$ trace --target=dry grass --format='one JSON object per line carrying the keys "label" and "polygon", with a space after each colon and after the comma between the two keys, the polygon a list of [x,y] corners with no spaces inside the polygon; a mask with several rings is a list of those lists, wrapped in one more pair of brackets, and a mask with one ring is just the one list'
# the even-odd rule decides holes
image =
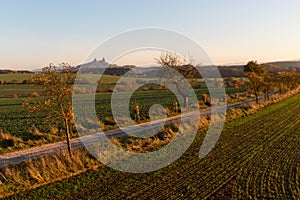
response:
{"label": "dry grass", "polygon": [[2,151],[1,149],[10,150],[11,148],[20,147],[23,143],[23,142],[22,138],[16,137],[18,136],[13,136],[7,133],[5,133],[2,131],[0,131],[0,154]]}
{"label": "dry grass", "polygon": [[163,146],[168,144],[176,135],[176,131],[173,129],[169,127],[164,127],[159,133],[152,137],[143,139],[138,139],[131,137],[129,137],[124,143],[124,140],[120,140],[120,143],[124,149],[124,146],[127,151],[128,151],[140,153],[155,151],[156,150],[163,147]]}
{"label": "dry grass", "polygon": [[18,165],[11,165],[0,169],[0,198],[7,196],[30,189],[46,184],[70,177],[75,175],[92,169],[96,169],[102,166],[101,164],[92,157],[91,158],[90,154],[84,149],[73,150],[73,155],[72,159],[69,157],[67,152],[62,152],[56,155],[44,157],[24,162]]}
{"label": "dry grass", "polygon": [[248,104],[242,106],[238,108],[233,108],[227,111],[226,116],[226,122],[234,120],[238,118],[248,116],[256,112],[257,111],[262,109],[268,106],[279,102],[284,100],[289,97],[294,95],[300,92],[300,87],[292,91],[288,92],[284,94],[278,94],[271,96],[269,100],[260,100],[259,104],[252,102]]}

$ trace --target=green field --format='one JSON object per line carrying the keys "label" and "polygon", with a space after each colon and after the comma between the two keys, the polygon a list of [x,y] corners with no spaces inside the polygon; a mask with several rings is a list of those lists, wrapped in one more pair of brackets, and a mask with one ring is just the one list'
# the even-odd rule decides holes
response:
{"label": "green field", "polygon": [[34,92],[38,91],[37,87],[35,85],[21,84],[7,84],[5,85],[0,85],[0,98],[10,98],[14,96],[14,95],[18,95],[18,97],[27,97],[29,96]]}
{"label": "green field", "polygon": [[[0,98],[0,116],[1,130],[16,136],[23,137],[26,133],[28,128],[34,125],[41,130],[44,131],[48,128],[44,126],[42,119],[45,115],[35,116],[30,116],[26,113],[26,109],[22,106],[22,102],[27,98],[19,98],[15,99],[11,98]],[[136,102],[141,108],[141,116],[145,121],[148,117],[147,113],[152,104],[161,104],[168,107],[172,110],[172,103],[175,98],[170,91],[166,90],[161,91],[155,90],[150,91],[139,91],[135,92],[131,100],[129,107],[131,109]],[[105,118],[112,118],[111,114],[110,103],[111,97],[111,93],[104,94],[96,94],[96,100],[95,98],[96,108],[99,119],[103,120]],[[207,89],[199,89],[194,91],[200,100],[202,93],[208,93]],[[227,91],[228,94],[235,93],[240,91],[244,91],[244,89],[229,88]],[[43,99],[42,97],[38,97],[37,100]],[[24,86],[22,85],[17,85],[16,87]],[[27,90],[31,90],[30,88]]]}
{"label": "green field", "polygon": [[61,181],[38,188],[13,197],[10,199],[29,199],[44,198],[67,199],[143,199],[231,199],[299,199],[300,191],[300,118],[299,114],[300,106],[300,93],[283,101],[266,108],[248,117],[241,118],[227,123],[215,148],[203,159],[198,158],[199,150],[205,133],[200,131],[193,144],[184,155],[170,166],[154,172],[142,174],[134,174],[121,172],[108,168],[92,171]]}
{"label": "green field", "polygon": [[[0,132],[8,134],[18,137],[19,142],[13,146],[6,148],[6,145],[2,146],[0,142],[0,153],[8,152],[13,150],[17,150],[43,144],[59,141],[64,139],[64,134],[60,131],[54,134],[49,134],[53,127],[43,120],[47,113],[42,113],[31,115],[29,115],[26,109],[22,105],[23,101],[34,92],[38,92],[38,86],[30,84],[6,84],[4,85],[0,85]],[[135,104],[140,105],[141,121],[148,121],[149,117],[148,110],[154,104],[160,104],[172,110],[172,104],[176,97],[168,90],[158,90],[156,85],[155,89],[145,91],[145,87],[142,87],[133,94],[129,107],[133,118],[133,108]],[[111,92],[96,93],[96,109],[98,117],[105,125],[105,130],[117,128],[117,126],[110,123],[106,124],[107,121],[112,121],[113,119],[111,112]],[[98,89],[103,89],[106,91],[113,88],[119,77],[113,76],[103,75],[101,79],[102,84],[98,86]],[[8,80],[28,78],[30,74],[2,74],[1,78]],[[226,88],[227,95],[228,94],[244,91],[246,90],[243,88]],[[91,82],[96,82],[98,75],[88,74],[83,76],[87,80]],[[201,95],[209,91],[205,88],[194,90],[199,100],[202,98]],[[35,97],[36,100],[40,101],[44,100],[44,97]],[[139,80],[146,83],[150,79],[144,79],[140,78]],[[37,130],[43,134],[32,134]],[[129,78],[124,78],[124,81],[133,81]],[[61,124],[57,123],[58,129],[61,129]],[[76,137],[76,131],[74,131],[73,137]],[[124,92],[122,94],[126,95],[128,93]],[[16,95],[17,98],[12,98]]]}
{"label": "green field", "polygon": [[0,74],[0,80],[6,81],[7,82],[11,82],[12,80],[16,80],[20,83],[24,80],[28,80],[31,74],[27,73],[21,74],[15,73],[11,73],[9,74]]}

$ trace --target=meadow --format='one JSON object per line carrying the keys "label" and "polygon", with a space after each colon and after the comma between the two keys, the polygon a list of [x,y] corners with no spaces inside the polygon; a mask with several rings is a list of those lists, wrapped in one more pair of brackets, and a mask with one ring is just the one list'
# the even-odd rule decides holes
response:
{"label": "meadow", "polygon": [[27,73],[10,73],[6,74],[0,74],[0,80],[7,82],[11,82],[20,83],[25,80],[28,80],[31,74]]}

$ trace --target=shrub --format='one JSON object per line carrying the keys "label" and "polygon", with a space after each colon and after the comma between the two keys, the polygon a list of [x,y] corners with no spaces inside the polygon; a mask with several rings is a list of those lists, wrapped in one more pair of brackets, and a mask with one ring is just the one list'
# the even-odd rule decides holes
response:
{"label": "shrub", "polygon": [[22,139],[18,137],[10,135],[11,134],[5,133],[4,134],[1,130],[0,135],[0,147],[3,148],[13,147],[18,144],[17,143],[22,141]]}
{"label": "shrub", "polygon": [[40,96],[39,93],[35,92],[32,92],[30,96],[33,97],[39,97]]}
{"label": "shrub", "polygon": [[149,89],[150,90],[154,90],[155,89],[154,86],[150,86]]}
{"label": "shrub", "polygon": [[4,139],[6,140],[2,140],[1,143],[1,147],[4,148],[12,147],[16,144],[15,143],[13,139]]}
{"label": "shrub", "polygon": [[114,119],[109,118],[105,118],[104,123],[106,125],[112,125],[110,126],[116,125],[116,123]]}
{"label": "shrub", "polygon": [[59,133],[59,129],[58,128],[54,126],[50,126],[50,128],[49,133],[55,135]]}
{"label": "shrub", "polygon": [[142,89],[143,91],[147,91],[150,90],[146,87],[143,87]]}
{"label": "shrub", "polygon": [[12,82],[11,83],[15,84],[19,82],[18,80],[14,79],[10,81]]}

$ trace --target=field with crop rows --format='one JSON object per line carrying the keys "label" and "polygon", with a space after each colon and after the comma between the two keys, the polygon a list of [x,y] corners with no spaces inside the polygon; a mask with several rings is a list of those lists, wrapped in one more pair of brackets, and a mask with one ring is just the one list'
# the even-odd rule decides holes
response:
{"label": "field with crop rows", "polygon": [[[33,125],[37,127],[43,131],[47,129],[42,121],[44,115],[42,114],[39,116],[30,116],[26,113],[26,109],[22,105],[22,103],[25,98],[0,98],[0,118],[1,130],[12,134],[18,136],[22,136],[26,133],[27,129]],[[135,92],[130,102],[129,108],[132,110],[134,104],[138,104],[141,108],[141,112],[142,118],[147,118],[147,114],[149,109],[151,105],[156,104],[162,104],[163,106],[167,106],[172,110],[172,103],[175,98],[170,91],[166,90],[161,91],[155,90],[150,91],[139,91]],[[107,93],[103,94],[96,94],[96,100],[95,98],[96,108],[99,119],[112,118],[111,113],[110,103],[111,99],[111,93]],[[201,99],[201,93],[208,93],[207,89],[199,89],[195,91],[199,99]],[[228,94],[234,93],[239,91],[243,91],[243,89],[238,89],[230,88],[226,90]],[[43,97],[37,97],[37,100],[43,100]],[[24,86],[22,85],[18,85],[17,87]],[[123,94],[126,95],[126,93]]]}
{"label": "field with crop rows", "polygon": [[[44,134],[51,132],[53,127],[43,120],[47,113],[36,113],[33,115],[29,115],[25,107],[21,106],[23,101],[34,92],[38,92],[37,85],[25,84],[6,84],[4,85],[0,85],[0,132],[3,133],[18,137],[18,144],[13,147],[9,148],[0,144],[0,153],[7,152],[16,149],[35,146],[38,144],[44,144],[62,140],[64,136],[59,130],[55,135]],[[172,110],[172,104],[176,97],[169,90],[159,90],[156,88],[145,91],[145,87],[140,87],[133,95],[130,102],[129,108],[133,117],[133,108],[135,104],[139,104],[141,116],[141,121],[145,121],[149,120],[148,110],[154,104],[160,104]],[[96,94],[96,109],[99,120],[103,121],[104,125],[107,125],[106,130],[108,129],[117,128],[114,124],[111,112],[111,92],[103,92],[105,93]],[[97,87],[100,89],[111,90],[119,77],[106,75],[101,78],[102,83]],[[2,74],[1,78],[8,80],[13,79],[19,79],[28,78],[29,74]],[[228,94],[244,91],[244,88],[226,88]],[[207,88],[196,89],[195,92],[200,100],[202,93],[208,93]],[[96,75],[86,75],[83,77],[90,81],[95,81],[98,76]],[[45,97],[34,97],[35,100],[39,101],[43,101]],[[147,83],[148,79],[138,79]],[[129,77],[124,79],[128,81],[132,81]],[[124,92],[121,94],[125,95],[128,93]],[[59,121],[57,125],[60,129]],[[76,133],[72,136],[75,137]],[[13,98],[15,94],[17,96]],[[39,132],[36,134],[33,132]]]}
{"label": "field with crop rows", "polygon": [[250,116],[235,120],[226,124],[220,139],[214,149],[203,159],[198,158],[199,151],[205,132],[201,130],[193,144],[183,156],[168,167],[154,172],[142,174],[133,174],[122,172],[107,168],[96,171],[92,171],[24,193],[14,197],[14,199],[56,196],[59,199],[87,198],[92,199],[123,199],[127,198],[142,199],[181,199],[185,198],[208,199],[232,198],[237,199],[299,199],[300,187],[300,103],[300,94],[273,105]]}
{"label": "field with crop rows", "polygon": [[0,80],[2,80],[6,82],[11,82],[13,80],[18,81],[16,82],[20,83],[24,80],[28,80],[31,74],[27,73],[19,74],[21,73],[11,73],[7,74],[0,74]]}

